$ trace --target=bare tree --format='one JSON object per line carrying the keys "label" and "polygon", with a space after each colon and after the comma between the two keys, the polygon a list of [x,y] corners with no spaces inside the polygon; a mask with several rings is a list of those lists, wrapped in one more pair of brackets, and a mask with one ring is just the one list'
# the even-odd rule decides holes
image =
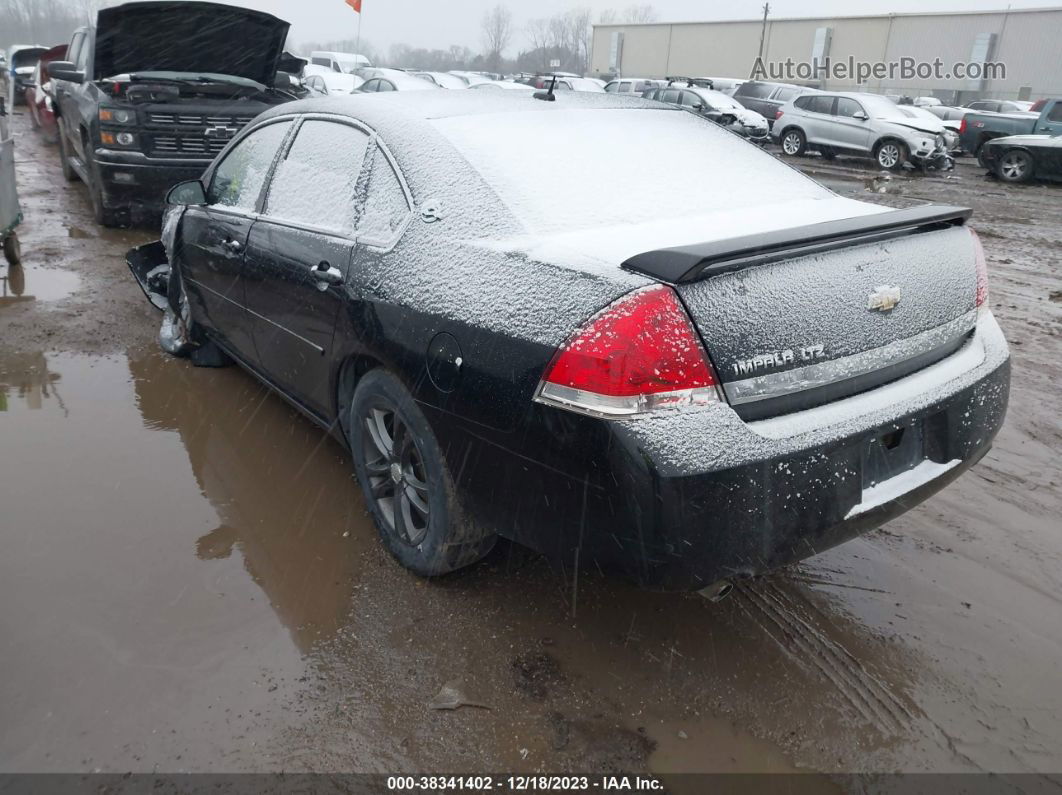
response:
{"label": "bare tree", "polygon": [[538,55],[540,62],[536,64],[536,68],[548,69],[548,50],[551,44],[550,21],[544,18],[529,20],[525,27],[525,34],[531,46],[531,52]]}
{"label": "bare tree", "polygon": [[649,4],[635,4],[626,8],[624,12],[625,21],[629,23],[649,23],[654,22],[658,19],[658,15],[654,7]]}
{"label": "bare tree", "polygon": [[599,24],[603,24],[605,25],[618,23],[619,19],[619,13],[614,9],[604,9],[599,15]]}
{"label": "bare tree", "polygon": [[512,34],[512,14],[507,7],[499,4],[485,14],[482,23],[485,50],[485,54],[492,67],[496,72],[500,64],[502,53],[509,44]]}
{"label": "bare tree", "polygon": [[585,74],[589,67],[590,55],[592,44],[591,10],[587,7],[571,9],[566,15],[566,19],[568,30],[568,45],[574,55],[576,62],[574,71],[580,74]]}

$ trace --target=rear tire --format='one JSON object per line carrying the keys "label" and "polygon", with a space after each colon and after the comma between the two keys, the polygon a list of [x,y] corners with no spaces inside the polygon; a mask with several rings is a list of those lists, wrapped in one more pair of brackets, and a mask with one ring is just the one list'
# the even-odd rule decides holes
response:
{"label": "rear tire", "polygon": [[836,159],[837,153],[832,149],[827,147],[823,147],[820,152],[821,156],[824,160],[831,161]]}
{"label": "rear tire", "polygon": [[349,439],[356,476],[383,543],[394,558],[412,572],[425,577],[442,575],[477,562],[489,552],[497,539],[494,533],[479,527],[467,518],[460,505],[453,480],[440,447],[425,417],[399,379],[384,369],[374,369],[361,378],[355,390],[349,411]]}
{"label": "rear tire", "polygon": [[806,137],[802,131],[796,128],[792,128],[783,132],[780,141],[783,153],[789,156],[804,156],[807,146],[807,141]]}
{"label": "rear tire", "polygon": [[905,144],[894,140],[887,140],[880,143],[875,149],[874,156],[877,163],[880,168],[888,170],[898,170],[906,163],[909,157],[908,149]]}
{"label": "rear tire", "polygon": [[1035,162],[1032,156],[1024,150],[1014,149],[1004,152],[998,161],[995,171],[999,179],[1005,182],[1012,183],[1028,182],[1032,177],[1035,171]]}
{"label": "rear tire", "polygon": [[21,264],[21,249],[20,242],[16,233],[13,231],[3,240],[3,254],[10,266],[17,266]]}

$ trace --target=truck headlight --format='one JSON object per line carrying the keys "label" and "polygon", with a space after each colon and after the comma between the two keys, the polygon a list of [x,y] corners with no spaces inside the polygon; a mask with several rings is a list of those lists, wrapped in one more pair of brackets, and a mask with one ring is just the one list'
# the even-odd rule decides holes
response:
{"label": "truck headlight", "polygon": [[100,107],[99,112],[99,121],[103,123],[125,125],[135,124],[136,120],[136,116],[134,111],[129,109]]}
{"label": "truck headlight", "polygon": [[137,137],[134,133],[128,132],[117,132],[101,131],[100,136],[100,141],[104,146],[126,148],[131,148],[136,146],[137,142]]}

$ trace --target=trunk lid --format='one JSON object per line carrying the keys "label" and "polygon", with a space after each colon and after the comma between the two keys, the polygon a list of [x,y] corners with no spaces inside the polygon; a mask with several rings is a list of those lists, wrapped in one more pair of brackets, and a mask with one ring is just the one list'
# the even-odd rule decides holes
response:
{"label": "trunk lid", "polygon": [[232,6],[203,2],[138,2],[102,9],[98,14],[92,79],[99,80],[117,75],[147,71],[219,74],[245,78],[267,86],[272,84],[289,27],[288,23],[270,14]]}

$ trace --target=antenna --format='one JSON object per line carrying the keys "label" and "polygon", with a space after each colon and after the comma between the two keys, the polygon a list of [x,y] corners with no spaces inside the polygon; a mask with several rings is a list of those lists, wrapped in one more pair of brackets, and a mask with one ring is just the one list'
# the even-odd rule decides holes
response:
{"label": "antenna", "polygon": [[557,76],[554,74],[546,91],[538,91],[533,95],[535,99],[551,102],[557,100],[553,92],[557,81]]}

